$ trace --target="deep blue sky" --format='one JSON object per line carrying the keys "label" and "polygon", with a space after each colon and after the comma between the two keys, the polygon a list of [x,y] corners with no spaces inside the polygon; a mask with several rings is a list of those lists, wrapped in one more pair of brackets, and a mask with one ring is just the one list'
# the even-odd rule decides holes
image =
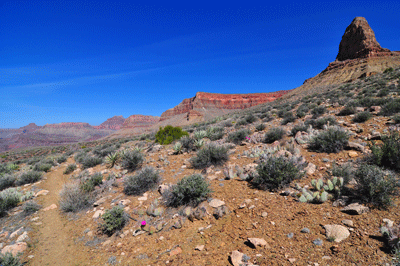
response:
{"label": "deep blue sky", "polygon": [[0,2],[0,128],[17,128],[33,122],[39,125],[64,122],[87,122],[95,126],[115,115],[129,116],[135,114],[160,116],[162,112],[177,105],[185,98],[193,97],[197,91],[220,93],[251,93],[293,89],[301,85],[304,80],[318,74],[336,57],[340,40],[346,28],[357,15],[365,17],[374,31],[381,46],[393,50],[400,50],[400,1],[317,1],[313,2],[291,1],[257,2],[243,1],[239,3],[214,1],[187,1],[175,4],[171,1],[155,2],[145,1],[141,4],[131,3],[137,1],[34,1],[4,1]]}

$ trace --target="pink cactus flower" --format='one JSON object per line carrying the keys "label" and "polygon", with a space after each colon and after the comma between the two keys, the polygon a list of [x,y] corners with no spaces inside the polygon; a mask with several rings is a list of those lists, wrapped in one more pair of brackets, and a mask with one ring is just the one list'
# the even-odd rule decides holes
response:
{"label": "pink cactus flower", "polygon": [[147,225],[146,224],[146,221],[142,221],[141,224],[143,226]]}

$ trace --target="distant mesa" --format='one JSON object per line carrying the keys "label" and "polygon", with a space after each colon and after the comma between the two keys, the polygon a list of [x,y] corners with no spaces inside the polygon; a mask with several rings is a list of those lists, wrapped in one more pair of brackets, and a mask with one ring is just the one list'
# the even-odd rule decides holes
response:
{"label": "distant mesa", "polygon": [[98,129],[114,130],[118,130],[121,129],[122,126],[125,121],[125,117],[124,119],[123,116],[115,116],[108,119],[104,122],[98,126],[93,126],[93,128]]}
{"label": "distant mesa", "polygon": [[122,129],[142,128],[148,128],[152,126],[158,122],[160,118],[155,116],[145,115],[131,115],[125,120],[121,128]]}

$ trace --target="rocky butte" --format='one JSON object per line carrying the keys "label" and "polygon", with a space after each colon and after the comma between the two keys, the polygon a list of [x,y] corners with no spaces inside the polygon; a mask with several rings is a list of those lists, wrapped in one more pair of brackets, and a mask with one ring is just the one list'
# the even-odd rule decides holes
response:
{"label": "rocky butte", "polygon": [[98,126],[93,126],[93,128],[98,129],[114,130],[118,130],[121,129],[125,121],[125,117],[124,119],[123,116],[115,116],[108,119],[104,122]]}
{"label": "rocky butte", "polygon": [[400,66],[400,52],[382,48],[376,39],[375,34],[365,18],[361,17],[355,17],[345,31],[339,46],[339,51],[335,61],[330,63],[326,69],[316,76],[305,81],[303,85],[297,88],[287,95],[287,97],[295,94],[299,94],[316,91],[319,86],[325,86],[353,81],[361,78],[370,76],[382,72],[390,67],[394,68]]}

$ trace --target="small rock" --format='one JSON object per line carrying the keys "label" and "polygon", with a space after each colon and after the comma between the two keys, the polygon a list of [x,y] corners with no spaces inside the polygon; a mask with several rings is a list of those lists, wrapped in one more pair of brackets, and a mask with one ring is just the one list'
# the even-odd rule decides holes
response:
{"label": "small rock", "polygon": [[203,250],[205,246],[203,245],[199,245],[195,247],[195,250],[202,251]]}
{"label": "small rock", "polygon": [[314,244],[318,246],[322,246],[323,245],[323,241],[322,240],[318,238],[319,239],[314,240],[313,243]]}
{"label": "small rock", "polygon": [[303,228],[303,230],[302,228],[300,232],[303,233],[310,233],[310,229],[306,228]]}
{"label": "small rock", "polygon": [[23,231],[23,227],[20,228],[12,233],[11,233],[9,238],[11,239],[18,235]]}
{"label": "small rock", "polygon": [[348,219],[344,219],[343,221],[342,219],[342,223],[347,226],[352,227],[353,227],[353,221]]}
{"label": "small rock", "polygon": [[266,241],[267,240],[265,240],[261,238],[248,238],[248,241],[255,247],[259,246],[262,247],[270,248],[270,247]]}
{"label": "small rock", "polygon": [[358,203],[354,203],[347,205],[345,208],[341,209],[341,211],[349,214],[355,214],[359,215],[361,214],[369,211],[369,208]]}
{"label": "small rock", "polygon": [[355,151],[349,151],[348,154],[350,158],[354,158],[358,156],[358,153]]}
{"label": "small rock", "polygon": [[304,169],[308,175],[311,175],[315,173],[316,169],[316,168],[315,164],[311,163],[309,163],[305,169]]}
{"label": "small rock", "polygon": [[221,206],[220,206],[214,210],[213,216],[217,219],[218,219],[224,216],[224,215],[229,213],[229,210],[227,206],[223,205]]}
{"label": "small rock", "polygon": [[218,199],[214,199],[210,201],[209,204],[211,207],[217,208],[221,206],[225,205],[225,202]]}
{"label": "small rock", "polygon": [[169,187],[170,186],[166,185],[163,184],[159,186],[158,191],[162,196],[169,188]]}
{"label": "small rock", "polygon": [[104,197],[100,199],[93,203],[93,207],[96,207],[104,203],[105,203],[106,199],[106,197]]}
{"label": "small rock", "polygon": [[170,256],[172,256],[182,253],[182,249],[179,247],[178,247],[174,248],[174,249],[170,251]]}
{"label": "small rock", "polygon": [[53,204],[43,209],[43,211],[47,211],[50,210],[58,208],[57,207],[57,205],[55,204]]}
{"label": "small rock", "polygon": [[350,232],[349,231],[346,227],[339,225],[334,224],[332,225],[325,225],[324,227],[326,231],[326,236],[328,239],[332,239],[336,242],[338,243],[344,240],[350,236]]}
{"label": "small rock", "polygon": [[297,260],[294,258],[290,258],[287,260],[291,263],[293,263]]}
{"label": "small rock", "polygon": [[261,216],[265,218],[266,216],[267,218],[268,213],[266,212],[262,212]]}
{"label": "small rock", "polygon": [[33,196],[37,197],[41,195],[46,195],[50,192],[47,190],[42,190],[38,192]]}
{"label": "small rock", "polygon": [[394,223],[392,220],[386,218],[382,218],[384,219],[382,220],[384,224],[388,227],[393,227]]}
{"label": "small rock", "polygon": [[243,263],[247,261],[243,261],[243,257],[246,255],[236,250],[233,251],[232,252],[230,256],[231,260],[231,261],[234,266],[239,266],[244,265]]}
{"label": "small rock", "polygon": [[16,243],[23,242],[27,241],[29,237],[28,236],[27,232],[25,231],[24,233],[17,238]]}
{"label": "small rock", "polygon": [[329,256],[323,256],[322,259],[325,260],[329,260],[332,258]]}
{"label": "small rock", "polygon": [[98,218],[105,213],[103,210],[97,210],[92,217],[93,219],[97,219]]}
{"label": "small rock", "polygon": [[124,199],[126,200],[122,200],[118,203],[124,206],[128,205],[128,204],[132,202],[128,199]]}
{"label": "small rock", "polygon": [[9,245],[4,247],[1,252],[2,254],[6,254],[8,252],[12,253],[13,256],[16,256],[20,251],[21,253],[24,252],[27,248],[27,243],[25,242],[20,242],[13,245]]}
{"label": "small rock", "polygon": [[290,239],[293,238],[294,234],[292,233],[290,233],[286,236]]}

